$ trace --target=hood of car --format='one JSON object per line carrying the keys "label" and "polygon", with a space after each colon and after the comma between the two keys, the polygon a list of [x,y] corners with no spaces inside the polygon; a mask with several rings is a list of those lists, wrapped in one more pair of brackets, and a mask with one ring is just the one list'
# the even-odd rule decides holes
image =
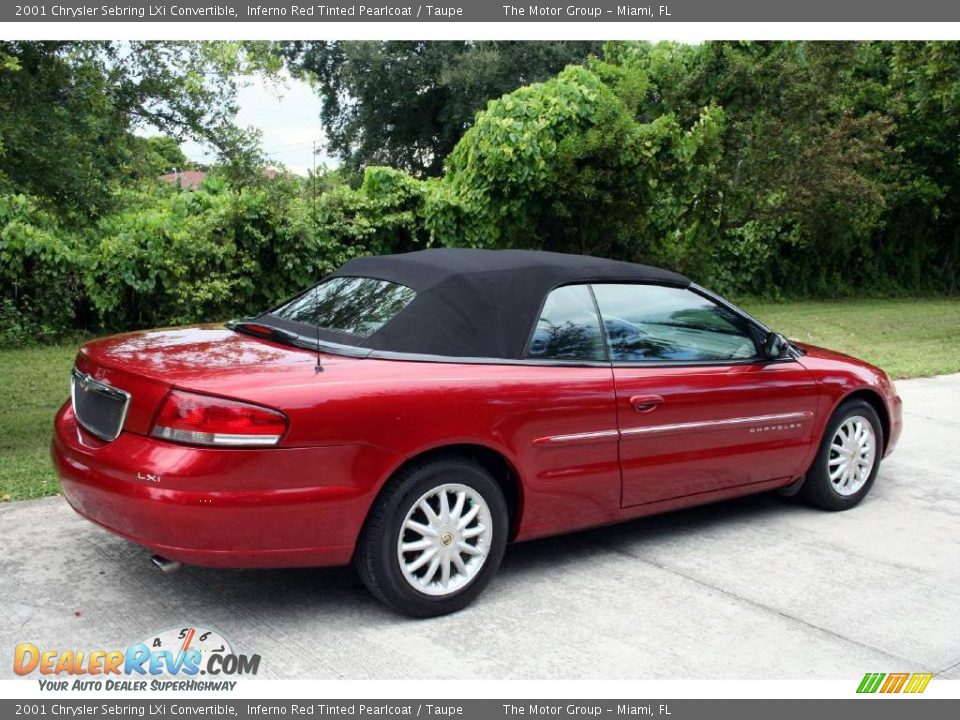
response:
{"label": "hood of car", "polygon": [[791,340],[792,343],[800,347],[808,356],[826,360],[832,360],[853,362],[862,365],[869,365],[869,364],[857,358],[847,354],[807,343]]}
{"label": "hood of car", "polygon": [[803,364],[809,368],[823,371],[842,370],[853,372],[862,379],[865,383],[879,387],[889,384],[889,379],[883,369],[859,358],[836,351],[804,343],[794,342],[805,351],[805,355],[800,359]]}

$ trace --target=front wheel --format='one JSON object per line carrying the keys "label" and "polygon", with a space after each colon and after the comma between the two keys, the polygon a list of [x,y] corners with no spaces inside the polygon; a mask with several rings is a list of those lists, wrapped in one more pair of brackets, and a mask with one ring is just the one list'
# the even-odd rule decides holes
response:
{"label": "front wheel", "polygon": [[852,400],[842,404],[834,414],[827,426],[820,447],[800,492],[801,497],[814,506],[833,511],[845,510],[854,507],[868,494],[879,469],[884,441],[881,422],[874,408],[864,400]]}
{"label": "front wheel", "polygon": [[355,563],[362,580],[375,596],[399,611],[415,617],[429,617],[451,613],[464,607],[474,599],[492,579],[501,561],[507,541],[509,517],[503,493],[496,482],[484,468],[466,459],[447,457],[424,462],[407,469],[394,478],[375,503],[358,544]]}

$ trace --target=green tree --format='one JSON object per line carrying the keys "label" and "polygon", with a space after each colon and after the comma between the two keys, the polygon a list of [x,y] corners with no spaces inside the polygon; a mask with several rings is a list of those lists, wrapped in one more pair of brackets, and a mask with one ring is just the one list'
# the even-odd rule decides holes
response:
{"label": "green tree", "polygon": [[441,175],[445,158],[487,102],[524,85],[548,79],[570,63],[583,63],[591,53],[599,53],[600,43],[563,41],[541,42],[482,41],[470,42],[351,42],[288,42],[280,47],[295,72],[313,79],[324,104],[320,115],[327,133],[329,150],[355,171],[370,165],[389,165],[418,176]]}
{"label": "green tree", "polygon": [[188,159],[181,149],[180,144],[176,139],[168,136],[155,135],[147,137],[138,137],[133,141],[134,175],[141,177],[155,178],[160,175],[171,172],[175,169],[179,170],[192,169],[194,164]]}
{"label": "green tree", "polygon": [[900,159],[890,137],[896,125],[886,106],[885,65],[882,49],[870,43],[774,42],[713,42],[698,46],[631,44],[608,47],[610,58],[627,80],[642,74],[651,84],[650,91],[639,96],[638,114],[651,117],[674,113],[682,122],[690,122],[704,105],[722,106],[726,119],[721,163],[713,187],[720,201],[716,237],[703,264],[705,279],[719,286],[764,293],[776,288],[789,292],[855,290],[870,278],[871,244],[889,212],[889,197],[899,171]]}
{"label": "green tree", "polygon": [[427,203],[427,223],[435,239],[450,244],[543,248],[649,261],[666,258],[682,269],[689,257],[676,249],[698,239],[716,211],[710,189],[724,125],[723,112],[708,106],[685,128],[670,114],[646,122],[637,119],[634,106],[597,72],[572,65],[550,81],[525,87],[489,104],[449,157],[448,172],[441,181],[433,181]]}
{"label": "green tree", "polygon": [[237,77],[253,71],[274,72],[280,62],[261,45],[236,43],[148,42],[52,42],[14,41],[0,43],[0,137],[4,150],[0,158],[0,171],[8,188],[34,195],[61,209],[97,214],[110,205],[111,183],[130,174],[144,148],[142,142],[131,133],[138,128],[149,127],[178,140],[190,137],[213,144],[226,160],[250,150],[251,137],[233,124]]}
{"label": "green tree", "polygon": [[895,42],[889,49],[889,107],[897,124],[894,139],[902,155],[904,168],[898,177],[886,230],[878,239],[876,251],[904,287],[933,283],[940,289],[960,290],[960,205],[956,202],[960,194],[960,42]]}

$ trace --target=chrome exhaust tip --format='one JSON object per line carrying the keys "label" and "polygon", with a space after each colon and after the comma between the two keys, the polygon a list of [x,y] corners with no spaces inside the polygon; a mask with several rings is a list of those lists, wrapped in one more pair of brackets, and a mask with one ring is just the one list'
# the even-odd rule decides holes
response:
{"label": "chrome exhaust tip", "polygon": [[163,557],[155,554],[150,556],[150,562],[161,571],[166,574],[173,573],[181,568],[181,563]]}

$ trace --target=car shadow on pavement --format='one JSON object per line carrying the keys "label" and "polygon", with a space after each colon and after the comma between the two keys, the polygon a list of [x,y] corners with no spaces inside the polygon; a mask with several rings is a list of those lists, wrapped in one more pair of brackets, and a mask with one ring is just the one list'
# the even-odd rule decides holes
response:
{"label": "car shadow on pavement", "polygon": [[502,577],[508,578],[516,574],[528,575],[537,572],[537,564],[549,560],[553,572],[557,563],[576,563],[581,561],[581,556],[601,550],[623,552],[624,547],[629,546],[631,554],[636,554],[648,546],[653,547],[680,534],[687,535],[705,534],[713,528],[751,522],[767,516],[793,511],[803,506],[770,493],[764,493],[631,520],[563,535],[520,543],[508,547],[500,572]]}
{"label": "car shadow on pavement", "polygon": [[[190,594],[191,604],[226,606],[237,612],[269,607],[274,617],[288,615],[292,618],[308,614],[311,618],[355,616],[366,625],[395,621],[397,615],[381,605],[368,593],[351,567],[331,568],[244,570],[239,571],[188,567],[170,575],[165,583],[169,592]],[[642,551],[643,547],[656,545],[681,533],[686,535],[706,533],[716,526],[746,523],[790,510],[790,505],[770,494],[746,497],[578,532],[508,546],[504,560],[495,583],[500,593],[520,592],[541,574],[545,580],[554,577],[558,567],[573,567],[599,552],[611,552],[629,546],[631,555]]]}

